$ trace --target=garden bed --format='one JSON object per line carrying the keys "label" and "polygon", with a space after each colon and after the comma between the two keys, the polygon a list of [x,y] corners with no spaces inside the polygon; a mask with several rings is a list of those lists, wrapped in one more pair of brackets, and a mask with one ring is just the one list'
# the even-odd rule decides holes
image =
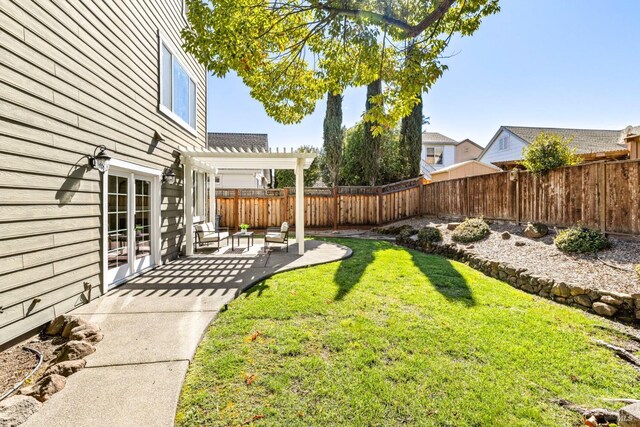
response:
{"label": "garden bed", "polygon": [[[513,224],[494,222],[490,224],[492,232],[486,239],[469,245],[457,244],[468,252],[484,258],[507,264],[519,269],[525,269],[531,274],[554,279],[555,281],[575,284],[588,288],[631,294],[640,293],[640,281],[633,265],[640,264],[640,241],[613,237],[609,237],[613,247],[598,253],[597,259],[593,254],[569,255],[558,250],[552,242],[556,232],[551,228],[549,235],[539,239],[531,239],[524,237],[522,233],[524,226],[517,226]],[[415,218],[394,223],[388,226],[409,225],[416,228],[427,226],[439,227],[443,235],[443,243],[452,245],[451,232],[446,226],[447,222],[431,218]],[[510,239],[503,239],[500,234],[506,231],[512,235]],[[524,246],[516,246],[516,242],[524,243]]]}

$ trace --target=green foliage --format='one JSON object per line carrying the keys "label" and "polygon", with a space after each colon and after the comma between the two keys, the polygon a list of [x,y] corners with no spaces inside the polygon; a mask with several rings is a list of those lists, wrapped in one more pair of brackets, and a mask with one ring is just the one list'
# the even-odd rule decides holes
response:
{"label": "green foliage", "polygon": [[[365,148],[364,127],[362,121],[353,127],[347,130],[340,176],[340,185],[371,185],[367,172],[368,153]],[[379,166],[378,174],[375,181],[377,185],[383,185],[408,179],[407,170],[407,163],[401,149],[398,130],[394,128],[386,131],[380,135]]]}
{"label": "green foliage", "polygon": [[404,228],[400,230],[396,237],[396,241],[400,243],[409,243],[410,241],[410,237],[417,234],[418,230],[410,226],[408,228]]}
{"label": "green foliage", "polygon": [[[381,160],[380,155],[382,136],[381,132],[373,132],[374,128],[379,125],[378,121],[365,119],[363,124],[364,128],[363,132],[364,142],[361,148],[363,161],[361,164],[363,175],[368,185],[375,186],[379,175],[380,164]],[[375,99],[380,96],[382,89],[382,79],[377,79],[369,84],[367,87],[366,104],[365,117],[370,117],[366,114],[375,106]]]}
{"label": "green foliage", "polygon": [[239,227],[240,229],[245,231],[249,229],[249,224],[243,223],[239,225]]}
{"label": "green foliage", "polygon": [[[416,177],[420,175],[420,167],[422,147],[422,126],[424,122],[423,111],[422,94],[417,94],[417,102],[411,110],[410,114],[402,118],[401,122],[400,139],[401,147],[407,163],[407,174],[411,177]],[[411,45],[407,51],[407,62],[410,63],[414,60],[415,45]]]}
{"label": "green foliage", "polygon": [[455,229],[452,234],[452,239],[457,242],[464,243],[469,243],[481,240],[490,234],[491,230],[487,223],[481,218],[468,218],[457,227]]}
{"label": "green foliage", "polygon": [[566,139],[558,134],[541,132],[530,145],[523,150],[523,159],[520,163],[528,170],[534,173],[542,173],[559,167],[575,165],[581,163],[581,158],[576,154],[576,150],[569,146],[572,139]]}
{"label": "green foliage", "polygon": [[[321,177],[320,165],[322,161],[322,153],[318,151],[318,149],[309,145],[304,145],[295,150],[298,152],[314,152],[318,155],[314,160],[309,168],[304,171],[304,187],[312,187]],[[295,172],[289,169],[283,170],[279,169],[275,171],[275,188],[288,188],[295,187]]]}
{"label": "green foliage", "polygon": [[600,250],[609,248],[611,244],[606,237],[601,231],[595,229],[591,229],[584,227],[576,226],[560,231],[554,240],[556,247],[563,252],[572,253],[594,253]]}
{"label": "green foliage", "polygon": [[420,247],[424,247],[428,244],[439,242],[443,240],[441,231],[435,227],[428,226],[421,228],[418,232],[418,240],[417,242]]}
{"label": "green foliage", "polygon": [[[486,276],[464,264],[377,241],[354,239],[331,239],[354,250],[350,259],[278,274],[250,288],[229,305],[209,327],[188,369],[176,413],[176,426],[237,426],[248,424],[262,427],[283,426],[416,426],[551,427],[584,425],[583,416],[559,406],[554,400],[558,396],[587,408],[603,407],[603,398],[638,396],[638,373],[614,354],[593,344],[594,339],[617,343],[624,337],[611,323],[573,308],[532,296]],[[615,410],[625,404],[606,401],[607,408]],[[245,380],[253,374],[251,385]]]}
{"label": "green foliage", "polygon": [[[319,1],[187,0],[189,25],[182,32],[184,49],[195,56],[214,76],[222,77],[233,70],[250,89],[251,96],[263,104],[268,115],[282,123],[295,123],[313,112],[317,102],[326,92],[343,93],[348,86],[359,87],[381,78],[384,82],[384,88],[364,118],[375,125],[372,131],[380,133],[408,114],[417,102],[416,95],[428,90],[447,68],[441,61],[452,35],[469,36],[479,28],[482,18],[498,11],[498,0],[468,0],[461,2],[434,0],[411,0],[393,3],[370,0]],[[412,64],[406,64],[406,44],[410,40],[416,48]]]}
{"label": "green foliage", "polygon": [[325,184],[331,187],[337,186],[339,182],[340,166],[341,168],[344,141],[345,137],[345,130],[342,125],[342,95],[328,92],[327,97],[327,106],[325,118],[323,124],[323,156],[319,163],[321,168]]}
{"label": "green foliage", "polygon": [[[397,235],[404,230],[416,230],[411,225],[405,224],[404,225],[398,226],[394,226],[376,227],[372,229],[373,232],[382,234],[391,235]],[[413,231],[413,234],[415,234],[415,231]]]}

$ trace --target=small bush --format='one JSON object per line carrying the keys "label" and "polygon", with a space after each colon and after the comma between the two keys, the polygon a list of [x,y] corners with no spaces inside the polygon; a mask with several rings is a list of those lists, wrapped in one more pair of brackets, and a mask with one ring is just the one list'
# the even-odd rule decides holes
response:
{"label": "small bush", "polygon": [[429,243],[433,243],[442,241],[442,234],[440,230],[434,227],[427,226],[423,228],[418,231],[418,244],[423,247]]}
{"label": "small bush", "polygon": [[490,234],[491,231],[487,223],[481,218],[471,218],[466,220],[456,227],[452,234],[452,239],[457,242],[466,243],[475,242],[481,240]]}
{"label": "small bush", "polygon": [[407,230],[413,230],[415,235],[415,229],[410,225],[406,224],[404,225],[399,226],[377,227],[373,228],[372,231],[378,233],[388,235],[397,235],[401,233],[402,231]]}
{"label": "small bush", "polygon": [[591,229],[584,227],[576,226],[559,232],[554,241],[557,248],[563,252],[572,253],[593,253],[603,249],[609,248],[611,244],[603,234],[599,230]]}
{"label": "small bush", "polygon": [[396,236],[396,241],[400,243],[409,243],[410,239],[409,238],[417,233],[417,231],[415,228],[408,226],[410,227],[402,229]]}
{"label": "small bush", "polygon": [[558,134],[541,132],[528,147],[523,150],[523,161],[519,163],[532,173],[543,173],[556,168],[578,164],[581,162],[581,158],[576,154],[576,150],[569,145],[573,138],[565,138]]}

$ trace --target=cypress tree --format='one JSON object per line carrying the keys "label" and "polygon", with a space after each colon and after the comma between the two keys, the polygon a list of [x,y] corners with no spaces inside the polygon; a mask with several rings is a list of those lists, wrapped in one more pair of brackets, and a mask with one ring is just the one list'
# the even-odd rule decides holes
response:
{"label": "cypress tree", "polygon": [[[382,136],[379,134],[374,136],[371,131],[375,123],[369,121],[365,121],[364,126],[364,147],[362,159],[362,164],[364,175],[371,186],[375,186],[379,173],[380,149]],[[373,106],[372,98],[382,93],[382,82],[380,78],[368,84],[367,88],[366,109],[367,113]]]}
{"label": "cypress tree", "polygon": [[327,107],[323,125],[323,136],[324,140],[323,144],[325,160],[325,165],[328,171],[328,175],[330,180],[327,184],[333,187],[338,185],[340,169],[342,161],[344,134],[344,130],[342,126],[342,94],[333,94],[330,90],[327,97]]}

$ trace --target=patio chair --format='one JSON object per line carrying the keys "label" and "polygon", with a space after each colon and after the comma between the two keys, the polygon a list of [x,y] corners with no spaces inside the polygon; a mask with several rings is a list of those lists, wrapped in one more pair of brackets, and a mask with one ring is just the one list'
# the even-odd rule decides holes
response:
{"label": "patio chair", "polygon": [[269,243],[275,243],[282,244],[286,245],[286,250],[288,253],[288,234],[289,226],[287,222],[284,222],[279,228],[275,227],[267,228],[264,240],[265,242],[265,252],[267,249]]}
{"label": "patio chair", "polygon": [[216,249],[222,248],[221,243],[226,240],[226,245],[228,245],[228,240],[229,236],[228,227],[220,227],[216,228],[212,222],[195,225],[196,235],[196,248],[203,245],[208,245],[211,243],[217,243]]}

